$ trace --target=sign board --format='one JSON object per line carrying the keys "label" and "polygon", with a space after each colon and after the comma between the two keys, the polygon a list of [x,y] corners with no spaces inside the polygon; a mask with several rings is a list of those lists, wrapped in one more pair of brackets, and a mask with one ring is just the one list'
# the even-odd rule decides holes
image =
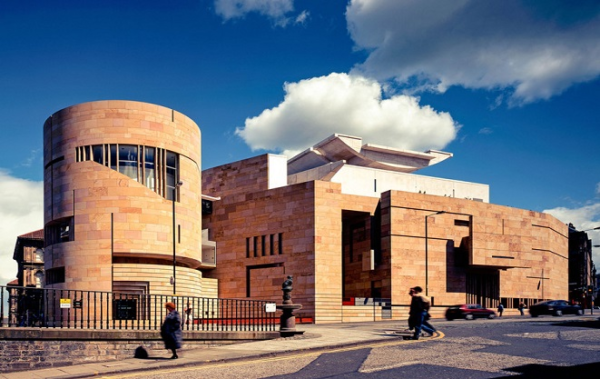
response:
{"label": "sign board", "polygon": [[266,304],[265,305],[265,312],[267,313],[271,313],[276,312],[276,303],[268,303]]}
{"label": "sign board", "polygon": [[116,320],[135,320],[137,311],[137,303],[136,299],[117,299],[113,301],[113,318]]}
{"label": "sign board", "polygon": [[73,307],[76,308],[82,308],[83,304],[83,300],[74,300],[73,303]]}
{"label": "sign board", "polygon": [[60,308],[71,308],[71,299],[62,299],[61,297],[60,302]]}

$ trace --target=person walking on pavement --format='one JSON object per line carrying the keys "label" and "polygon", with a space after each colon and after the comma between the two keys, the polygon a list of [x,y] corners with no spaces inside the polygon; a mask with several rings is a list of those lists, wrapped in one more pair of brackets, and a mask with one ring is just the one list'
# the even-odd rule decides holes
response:
{"label": "person walking on pavement", "polygon": [[177,310],[175,304],[171,302],[165,303],[165,307],[168,312],[161,327],[161,336],[164,342],[166,349],[171,350],[173,354],[171,359],[178,359],[177,349],[182,347],[182,343],[181,316]]}
{"label": "person walking on pavement", "polygon": [[411,301],[409,313],[409,326],[414,326],[414,335],[413,339],[418,340],[422,330],[429,334],[430,336],[434,334],[435,330],[425,319],[427,317],[430,306],[430,299],[421,294],[423,288],[417,286],[409,289],[409,294],[411,297]]}
{"label": "person walking on pavement", "polygon": [[518,309],[520,313],[521,317],[522,316],[524,315],[524,311],[525,305],[522,301],[521,303],[520,301]]}
{"label": "person walking on pavement", "polygon": [[417,294],[421,299],[424,305],[425,310],[424,312],[422,326],[426,327],[436,332],[436,328],[432,326],[429,322],[430,316],[429,311],[431,307],[431,299],[428,297],[422,294],[422,288],[418,286],[413,288]]}
{"label": "person walking on pavement", "polygon": [[500,303],[497,309],[499,316],[500,317],[502,317],[503,312],[504,308],[503,304]]}
{"label": "person walking on pavement", "polygon": [[190,306],[190,302],[187,302],[187,306],[184,310],[186,317],[185,317],[186,319],[185,324],[189,326],[190,320],[192,317],[193,308]]}

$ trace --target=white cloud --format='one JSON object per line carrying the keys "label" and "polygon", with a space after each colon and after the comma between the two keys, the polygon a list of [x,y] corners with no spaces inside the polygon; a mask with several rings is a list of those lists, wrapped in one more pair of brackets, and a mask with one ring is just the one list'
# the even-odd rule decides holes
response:
{"label": "white cloud", "polygon": [[[566,224],[571,223],[575,226],[576,229],[582,231],[594,228],[600,226],[600,203],[596,203],[579,208],[572,209],[561,207],[542,211],[552,215]],[[594,245],[600,245],[600,230],[591,230],[586,232]],[[593,248],[593,260],[597,267],[600,267],[600,248]]]}
{"label": "white cloud", "polygon": [[356,46],[369,52],[367,60],[355,68],[356,72],[381,80],[393,79],[406,88],[422,90],[428,89],[442,92],[455,85],[476,89],[505,90],[512,92],[509,102],[524,103],[540,99],[547,99],[563,91],[576,83],[592,80],[600,75],[600,4],[596,1],[581,1],[576,4],[554,0],[538,2],[515,0],[456,0],[452,1],[442,0],[352,0],[348,6],[346,15],[349,29]]}
{"label": "white cloud", "polygon": [[306,11],[302,11],[296,18],[295,23],[298,24],[304,24],[307,20],[310,15],[310,12]]}
{"label": "white cloud", "polygon": [[43,150],[39,149],[35,149],[30,151],[30,155],[21,163],[21,166],[26,167],[30,167],[35,163],[39,163],[41,166],[42,162],[40,156]]}
{"label": "white cloud", "polygon": [[7,172],[0,169],[0,285],[5,285],[16,278],[17,270],[16,262],[12,259],[17,236],[43,228],[43,182],[36,182],[25,180],[10,176]]}
{"label": "white cloud", "polygon": [[289,22],[289,18],[286,15],[294,10],[293,0],[215,0],[215,12],[226,20],[245,17],[249,13],[254,12],[270,18],[279,26],[284,26]]}
{"label": "white cloud", "polygon": [[285,98],[277,107],[265,110],[258,116],[246,119],[244,128],[237,128],[236,133],[254,150],[260,149],[281,151],[289,157],[334,133],[344,133],[361,137],[367,142],[386,146],[412,150],[441,149],[454,139],[459,127],[448,113],[438,112],[428,106],[420,106],[418,98],[405,95],[398,95],[383,99],[381,85],[376,81],[357,76],[333,73],[327,76],[313,78],[294,83],[285,83]]}

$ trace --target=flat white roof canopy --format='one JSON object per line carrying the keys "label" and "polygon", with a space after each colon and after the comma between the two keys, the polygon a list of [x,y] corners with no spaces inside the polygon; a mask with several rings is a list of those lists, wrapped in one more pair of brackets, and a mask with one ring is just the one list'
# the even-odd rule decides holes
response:
{"label": "flat white roof canopy", "polygon": [[435,164],[452,157],[452,153],[431,150],[420,152],[399,149],[371,144],[362,144],[362,138],[340,134],[335,134],[288,160],[288,175],[294,174],[334,162],[343,161],[350,165],[374,168],[397,172],[410,173]]}

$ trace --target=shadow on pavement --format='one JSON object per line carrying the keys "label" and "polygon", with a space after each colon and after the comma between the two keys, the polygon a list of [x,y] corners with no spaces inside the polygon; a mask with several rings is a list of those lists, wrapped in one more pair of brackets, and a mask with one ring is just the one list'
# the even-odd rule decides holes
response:
{"label": "shadow on pavement", "polygon": [[134,354],[134,358],[140,359],[155,360],[171,360],[171,358],[163,357],[156,357],[150,356],[146,349],[145,349],[141,346],[137,348],[136,347]]}
{"label": "shadow on pavement", "polygon": [[570,366],[549,366],[536,364],[520,366],[504,369],[506,371],[514,372],[521,374],[519,375],[510,376],[514,378],[529,378],[533,379],[544,378],[565,378],[579,376],[583,377],[584,375],[588,376],[593,375],[594,372],[599,372],[600,368],[600,362],[592,363]]}
{"label": "shadow on pavement", "polygon": [[552,324],[556,326],[573,327],[580,327],[589,328],[600,329],[600,320],[588,321],[572,320],[574,321],[566,321]]}

